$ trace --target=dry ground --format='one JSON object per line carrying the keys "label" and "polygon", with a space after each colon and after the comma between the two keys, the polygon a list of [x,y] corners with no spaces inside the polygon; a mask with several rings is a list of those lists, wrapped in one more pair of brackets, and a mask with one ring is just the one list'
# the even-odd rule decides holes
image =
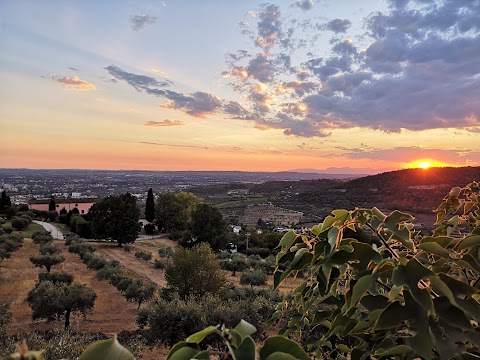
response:
{"label": "dry ground", "polygon": [[[135,322],[137,311],[137,305],[128,301],[111,285],[106,281],[97,280],[94,271],[87,268],[82,262],[78,255],[69,253],[67,248],[61,240],[56,240],[66,258],[65,262],[52,268],[52,271],[65,271],[74,275],[76,281],[86,285],[94,289],[97,295],[93,313],[88,315],[86,319],[81,316],[74,317],[71,322],[74,331],[112,335],[123,330],[136,330]],[[0,301],[10,301],[13,320],[10,329],[11,333],[23,333],[33,329],[38,330],[44,330],[63,325],[62,321],[55,323],[47,323],[43,321],[32,322],[30,308],[25,301],[28,292],[33,288],[38,277],[38,273],[43,270],[34,267],[29,260],[30,255],[38,255],[38,246],[29,239],[25,239],[23,247],[12,254],[11,258],[0,263]],[[158,250],[161,246],[176,247],[176,243],[165,238],[150,240],[141,240],[130,245],[132,251],[128,252],[112,243],[96,243],[97,252],[109,259],[117,260],[128,270],[156,284],[160,287],[165,287],[164,271],[155,269],[153,265],[154,259],[159,259]],[[147,348],[141,359],[161,359],[166,357],[167,349],[157,347],[149,351]],[[292,290],[299,284],[301,279],[288,279],[281,288],[281,292],[286,293]],[[152,260],[147,262],[134,256],[137,251],[152,252]],[[231,276],[231,272],[225,272],[228,280],[235,284],[239,284],[241,273],[237,273],[236,277]],[[268,284],[270,288],[273,284],[273,277],[269,275]]]}

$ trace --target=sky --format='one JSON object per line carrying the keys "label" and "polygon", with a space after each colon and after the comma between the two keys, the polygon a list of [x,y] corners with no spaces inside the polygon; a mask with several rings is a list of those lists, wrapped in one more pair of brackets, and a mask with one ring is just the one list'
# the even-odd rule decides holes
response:
{"label": "sky", "polygon": [[0,5],[0,167],[17,168],[282,171],[293,169],[351,168],[374,172],[413,167],[427,162],[435,166],[480,166],[480,0],[300,0],[296,1],[154,0],[69,1],[65,0],[1,0]]}

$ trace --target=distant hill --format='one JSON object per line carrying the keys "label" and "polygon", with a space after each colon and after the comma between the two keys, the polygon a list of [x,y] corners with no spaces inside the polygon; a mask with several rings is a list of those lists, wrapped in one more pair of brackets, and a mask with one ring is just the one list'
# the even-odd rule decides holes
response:
{"label": "distant hill", "polygon": [[310,207],[313,213],[325,215],[335,208],[341,208],[352,209],[356,207],[371,207],[376,206],[382,209],[389,210],[397,209],[408,212],[417,213],[431,213],[439,204],[451,188],[457,186],[462,187],[473,181],[480,181],[480,167],[450,168],[409,169],[394,171],[360,178],[337,184],[330,188],[304,192],[289,198],[288,202],[296,208],[305,207]]}
{"label": "distant hill", "polygon": [[361,168],[339,167],[330,167],[325,169],[295,169],[289,170],[289,172],[304,173],[315,173],[325,175],[339,175],[346,176],[344,175],[366,176],[376,174],[388,171],[391,169],[381,169]]}

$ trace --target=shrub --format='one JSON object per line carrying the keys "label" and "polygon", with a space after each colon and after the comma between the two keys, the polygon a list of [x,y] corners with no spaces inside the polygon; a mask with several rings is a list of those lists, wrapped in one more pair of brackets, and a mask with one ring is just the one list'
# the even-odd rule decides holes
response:
{"label": "shrub", "polygon": [[140,251],[135,253],[135,257],[147,261],[151,260],[152,256],[152,253],[150,252],[144,252]]}
{"label": "shrub", "polygon": [[166,264],[163,261],[156,259],[154,261],[154,267],[157,269],[164,269],[166,268]]}
{"label": "shrub", "polygon": [[132,249],[132,247],[130,245],[126,244],[123,246],[124,251],[126,252],[130,252]]}
{"label": "shrub", "polygon": [[52,241],[53,239],[50,232],[45,230],[39,230],[41,231],[37,231],[32,234],[32,239],[35,244],[42,245],[46,244]]}
{"label": "shrub", "polygon": [[41,245],[39,249],[40,254],[43,255],[52,255],[59,254],[62,252],[60,248],[57,246],[51,243],[46,243],[42,245]]}
{"label": "shrub", "polygon": [[248,254],[253,255],[258,255],[262,258],[267,258],[271,253],[269,249],[267,248],[249,248],[248,250]]}
{"label": "shrub", "polygon": [[169,258],[173,256],[174,251],[171,247],[167,246],[160,246],[158,250],[158,255],[164,258]]}
{"label": "shrub", "polygon": [[240,279],[240,283],[243,285],[259,286],[266,285],[267,278],[266,274],[259,270],[252,270],[254,271],[249,271],[243,272]]}
{"label": "shrub", "polygon": [[117,266],[113,266],[109,263],[108,265],[99,270],[96,275],[97,279],[102,280],[110,280],[110,279],[122,274],[122,269]]}
{"label": "shrub", "polygon": [[94,248],[91,244],[90,246],[86,241],[80,239],[80,240],[76,241],[72,241],[69,246],[69,252],[76,253],[83,259],[83,256],[87,253],[91,253],[96,251],[95,246]]}
{"label": "shrub", "polygon": [[65,241],[65,245],[68,246],[74,241],[79,241],[80,239],[79,235],[72,232],[67,232],[69,233],[64,234]]}
{"label": "shrub", "polygon": [[29,222],[27,219],[20,217],[16,217],[16,216],[12,218],[11,222],[12,228],[13,228],[18,231],[20,231],[26,229],[29,224]]}
{"label": "shrub", "polygon": [[54,283],[65,283],[69,285],[69,284],[73,283],[74,278],[71,274],[64,272],[43,272],[39,274],[39,281],[50,281]]}
{"label": "shrub", "polygon": [[89,252],[85,253],[82,260],[86,264],[89,269],[99,270],[106,266],[108,262],[105,258],[100,255],[98,255],[94,253],[87,253]]}
{"label": "shrub", "polygon": [[70,227],[71,231],[77,234],[81,237],[86,238],[91,238],[92,236],[91,228],[89,223],[85,220],[83,216],[79,215],[73,215],[70,219]]}

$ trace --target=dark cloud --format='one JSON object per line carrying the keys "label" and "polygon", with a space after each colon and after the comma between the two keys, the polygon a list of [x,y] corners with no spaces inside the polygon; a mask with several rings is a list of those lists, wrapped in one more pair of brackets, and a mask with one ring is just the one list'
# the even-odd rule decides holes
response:
{"label": "dark cloud", "polygon": [[[480,128],[480,14],[480,0],[389,0],[387,11],[370,14],[363,19],[364,32],[351,39],[342,37],[353,24],[349,19],[333,19],[329,21],[314,17],[300,21],[283,16],[278,5],[264,4],[251,22],[257,21],[256,33],[252,37],[255,45],[262,48],[257,54],[251,53],[249,58],[232,58],[225,74],[233,78],[232,86],[247,102],[240,104],[250,114],[237,117],[253,120],[258,128],[283,128],[286,134],[305,137],[323,135],[334,129],[356,127],[377,129],[387,132],[398,132],[402,129],[417,130],[463,127],[473,129]],[[316,49],[315,44],[320,35],[330,39],[330,49]],[[298,1],[293,5],[310,7],[306,2]],[[297,60],[307,58],[301,64]]]}
{"label": "dark cloud", "polygon": [[222,102],[220,98],[204,92],[198,91],[188,95],[178,94],[174,96],[170,95],[164,95],[168,100],[160,106],[160,107],[181,110],[192,116],[199,117],[203,117],[208,114],[214,113],[222,109]]}
{"label": "dark cloud", "polygon": [[163,127],[180,126],[185,124],[182,121],[178,120],[172,120],[166,119],[162,121],[147,121],[149,122],[145,123],[145,126],[154,127]]}
{"label": "dark cloud", "polygon": [[326,29],[331,31],[335,33],[344,33],[348,30],[351,25],[351,21],[347,19],[334,19],[330,21],[325,25]]}
{"label": "dark cloud", "polygon": [[312,9],[315,3],[315,1],[313,0],[298,0],[294,5],[299,8],[306,11]]}
{"label": "dark cloud", "polygon": [[73,71],[80,71],[78,69],[73,67],[71,67],[67,68]]}
{"label": "dark cloud", "polygon": [[149,15],[132,15],[131,17],[130,15],[130,20],[132,28],[135,31],[139,31],[145,27],[145,26],[153,24],[156,22],[157,18]]}
{"label": "dark cloud", "polygon": [[151,90],[151,87],[164,87],[169,86],[173,84],[170,80],[165,80],[159,81],[152,77],[144,75],[140,75],[132,73],[127,72],[116,66],[112,65],[105,68],[115,79],[120,80],[126,81],[129,85],[133,86],[136,90],[141,91]]}

